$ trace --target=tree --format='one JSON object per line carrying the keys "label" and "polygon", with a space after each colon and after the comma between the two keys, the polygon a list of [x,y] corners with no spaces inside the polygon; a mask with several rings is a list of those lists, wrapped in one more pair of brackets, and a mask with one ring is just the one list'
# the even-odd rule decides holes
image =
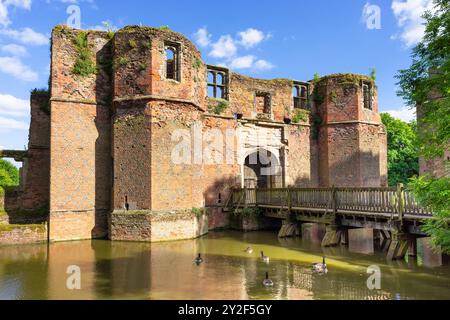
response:
{"label": "tree", "polygon": [[4,187],[11,186],[15,186],[19,184],[19,172],[17,168],[12,164],[6,160],[0,159],[0,186]]}
{"label": "tree", "polygon": [[417,144],[416,124],[415,122],[407,123],[397,119],[393,118],[390,114],[382,113],[381,116],[383,124],[386,126],[388,139],[388,168],[389,186],[395,186],[400,183],[407,184],[412,177],[416,176],[419,172],[419,168]]}
{"label": "tree", "polygon": [[[398,76],[400,89],[398,93],[412,106],[420,106],[420,112],[418,139],[419,154],[429,159],[436,158],[441,158],[449,147],[450,137],[450,0],[434,0],[434,10],[424,14],[426,25],[424,38],[413,50],[412,56],[413,60],[409,69],[399,71]],[[430,207],[436,218],[426,223],[425,231],[431,235],[434,246],[439,247],[445,252],[450,253],[450,233],[448,224],[450,217],[450,178],[446,177],[423,176],[412,180],[411,186],[416,196],[421,203]]]}

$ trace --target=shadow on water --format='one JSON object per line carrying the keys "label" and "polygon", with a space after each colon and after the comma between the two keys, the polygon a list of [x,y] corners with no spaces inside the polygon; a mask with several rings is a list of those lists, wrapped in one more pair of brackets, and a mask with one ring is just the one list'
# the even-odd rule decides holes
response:
{"label": "shadow on water", "polygon": [[[88,241],[32,246],[0,248],[0,299],[220,299],[440,299],[450,299],[450,271],[448,267],[428,268],[407,262],[387,263],[382,253],[366,254],[350,253],[346,247],[322,249],[319,244],[304,243],[301,239],[280,239],[272,232],[241,233],[228,231],[211,233],[205,237],[195,240],[156,244],[100,241]],[[67,277],[66,269],[69,265],[77,265],[81,267],[82,286],[80,291],[69,291],[65,284]],[[376,265],[381,269],[381,290],[370,291],[367,286],[367,266]],[[326,255],[329,273],[323,276],[312,273],[311,262],[319,262]],[[261,284],[267,271],[275,285],[271,288],[266,288]],[[201,253],[206,261],[198,267],[194,262],[197,253]],[[269,264],[263,263],[258,255],[261,250],[271,259]],[[251,255],[243,251],[249,245],[255,250]]]}

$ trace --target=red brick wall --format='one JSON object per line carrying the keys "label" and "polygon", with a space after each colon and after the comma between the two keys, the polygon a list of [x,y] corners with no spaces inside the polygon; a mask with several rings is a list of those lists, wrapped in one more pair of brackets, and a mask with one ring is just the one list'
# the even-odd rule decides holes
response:
{"label": "red brick wall", "polygon": [[138,209],[142,210],[151,208],[151,123],[150,112],[145,101],[137,101],[122,105],[117,107],[117,111],[113,121],[113,143],[114,165],[114,184],[113,197],[114,201],[113,206],[115,210],[124,209],[126,199],[131,210]]}
{"label": "red brick wall", "polygon": [[235,73],[231,73],[230,80],[229,97],[230,107],[225,114],[228,115],[233,115],[233,113],[242,113],[247,118],[254,118],[252,114],[255,110],[255,95],[257,91],[271,94],[271,107],[274,121],[283,121],[284,117],[288,116],[293,106],[293,98],[292,93],[293,83],[291,80],[283,79],[265,80],[252,78],[240,75]]}
{"label": "red brick wall", "polygon": [[47,231],[44,225],[31,225],[27,226],[23,226],[6,230],[2,230],[0,225],[0,245],[10,245],[36,243],[43,242],[47,241]]}
{"label": "red brick wall", "polygon": [[72,69],[76,59],[76,52],[73,42],[74,37],[79,31],[65,29],[54,31],[52,39],[52,54],[51,89],[52,95],[51,110],[50,221],[50,240],[80,239],[105,236],[107,229],[105,213],[110,211],[111,167],[110,105],[103,105],[110,90],[110,78],[100,63],[109,56],[108,39],[104,33],[90,32],[88,36],[88,43],[93,53],[93,58],[99,67],[99,72],[86,77],[74,75]]}
{"label": "red brick wall", "polygon": [[177,141],[172,141],[172,135],[175,130],[187,130],[191,135],[191,127],[196,120],[200,120],[200,114],[196,108],[188,104],[155,101],[151,103],[152,126],[151,135],[152,157],[151,161],[152,199],[152,210],[163,210],[196,208],[204,206],[202,192],[203,164],[195,164],[191,156],[191,164],[174,164],[172,161],[172,151],[178,143]]}
{"label": "red brick wall", "polygon": [[44,94],[31,94],[31,120],[29,134],[29,140],[28,153],[29,157],[24,165],[24,174],[23,193],[21,196],[22,207],[25,209],[40,209],[49,206],[50,170],[50,117],[48,113],[48,109],[50,105],[49,96]]}
{"label": "red brick wall", "polygon": [[322,78],[318,85],[320,94],[323,99],[323,103],[317,106],[322,122],[319,138],[319,167],[320,185],[324,187],[334,186],[363,187],[378,187],[386,185],[387,177],[387,149],[386,136],[378,112],[377,91],[375,86],[372,82],[373,90],[373,111],[363,108],[363,98],[361,86],[361,80],[372,81],[365,76],[345,75],[334,75]]}

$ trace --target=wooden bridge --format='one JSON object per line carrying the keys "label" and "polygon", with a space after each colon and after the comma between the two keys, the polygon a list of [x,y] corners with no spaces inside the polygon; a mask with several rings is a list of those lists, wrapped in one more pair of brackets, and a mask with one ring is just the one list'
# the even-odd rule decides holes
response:
{"label": "wooden bridge", "polygon": [[282,219],[283,223],[279,236],[281,237],[292,236],[298,233],[298,223],[321,223],[327,225],[325,236],[322,243],[323,246],[333,246],[341,243],[341,236],[345,236],[348,229],[357,228],[370,228],[380,230],[381,236],[392,241],[387,256],[391,259],[399,259],[404,257],[412,239],[427,236],[420,228],[426,219],[432,219],[433,215],[430,209],[421,206],[415,199],[412,193],[401,185],[396,188],[293,188],[269,189],[234,189],[225,207],[232,210],[247,208],[260,208],[266,217]]}

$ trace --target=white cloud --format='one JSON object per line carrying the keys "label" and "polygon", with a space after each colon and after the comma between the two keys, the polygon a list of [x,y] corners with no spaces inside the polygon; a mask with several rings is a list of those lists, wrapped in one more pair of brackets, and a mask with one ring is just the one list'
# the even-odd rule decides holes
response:
{"label": "white cloud", "polygon": [[0,114],[2,115],[11,116],[15,117],[28,116],[30,111],[30,104],[28,100],[20,99],[8,94],[0,94]]}
{"label": "white cloud", "polygon": [[23,64],[19,58],[15,57],[0,57],[0,71],[13,76],[16,78],[21,80],[33,82],[38,80],[38,74],[32,70],[29,66]]}
{"label": "white cloud", "polygon": [[28,130],[29,125],[25,122],[3,117],[0,116],[0,131],[4,132],[12,129],[17,130]]}
{"label": "white cloud", "polygon": [[255,59],[255,57],[251,55],[245,55],[247,56],[238,57],[232,60],[230,64],[230,68],[235,69],[247,69],[252,67]]}
{"label": "white cloud", "polygon": [[211,41],[211,36],[208,32],[206,27],[204,27],[199,29],[198,29],[196,33],[194,35],[194,39],[197,44],[201,47],[207,47],[210,45]]}
{"label": "white cloud", "polygon": [[408,48],[415,45],[422,40],[425,29],[423,15],[427,10],[433,10],[433,0],[393,0],[391,7],[396,18],[398,26],[402,29],[401,33],[399,37],[405,44]]}
{"label": "white cloud", "polygon": [[410,122],[414,120],[416,120],[416,109],[414,108],[407,107],[405,106],[398,110],[389,110],[385,112],[388,113],[393,117],[401,120],[406,122]]}
{"label": "white cloud", "polygon": [[247,55],[245,56],[237,57],[231,60],[229,67],[232,69],[252,69],[256,71],[260,71],[269,70],[273,68],[274,66],[269,62],[265,60],[261,59],[257,60],[256,56],[251,55]]}
{"label": "white cloud", "polygon": [[0,47],[0,48],[2,52],[15,56],[20,57],[26,56],[28,53],[26,48],[22,46],[14,44],[10,44]]}
{"label": "white cloud", "polygon": [[0,25],[4,27],[7,27],[11,22],[9,18],[9,11],[8,7],[15,7],[23,9],[30,10],[31,8],[31,0],[0,0]]}
{"label": "white cloud", "polygon": [[220,37],[218,41],[212,44],[212,49],[209,55],[215,58],[228,58],[232,57],[236,54],[237,50],[237,48],[235,42],[230,35],[224,35]]}
{"label": "white cloud", "polygon": [[238,34],[240,39],[239,42],[243,46],[248,49],[254,47],[263,41],[267,37],[262,31],[252,28],[248,28],[247,30],[239,32]]}
{"label": "white cloud", "polygon": [[14,39],[27,45],[47,45],[49,42],[49,37],[43,34],[37,32],[30,28],[26,27],[21,30],[7,29],[0,29],[0,35],[4,35]]}
{"label": "white cloud", "polygon": [[254,68],[257,70],[261,70],[261,71],[265,70],[269,70],[274,68],[274,65],[267,61],[262,59],[259,60],[254,63]]}
{"label": "white cloud", "polygon": [[211,41],[211,36],[205,26],[202,28],[198,29],[194,36],[195,42],[201,47],[205,48],[210,47],[211,49],[209,53],[210,57],[218,59],[217,65],[228,67],[232,69],[250,69],[254,71],[260,71],[272,69],[274,66],[269,62],[262,59],[258,59],[255,55],[251,54],[244,55],[239,54],[240,48],[250,49],[254,48],[264,40],[268,39],[272,36],[269,34],[264,34],[263,32],[253,28],[249,28],[244,31],[238,32],[236,39],[229,35],[223,35],[215,42]]}

